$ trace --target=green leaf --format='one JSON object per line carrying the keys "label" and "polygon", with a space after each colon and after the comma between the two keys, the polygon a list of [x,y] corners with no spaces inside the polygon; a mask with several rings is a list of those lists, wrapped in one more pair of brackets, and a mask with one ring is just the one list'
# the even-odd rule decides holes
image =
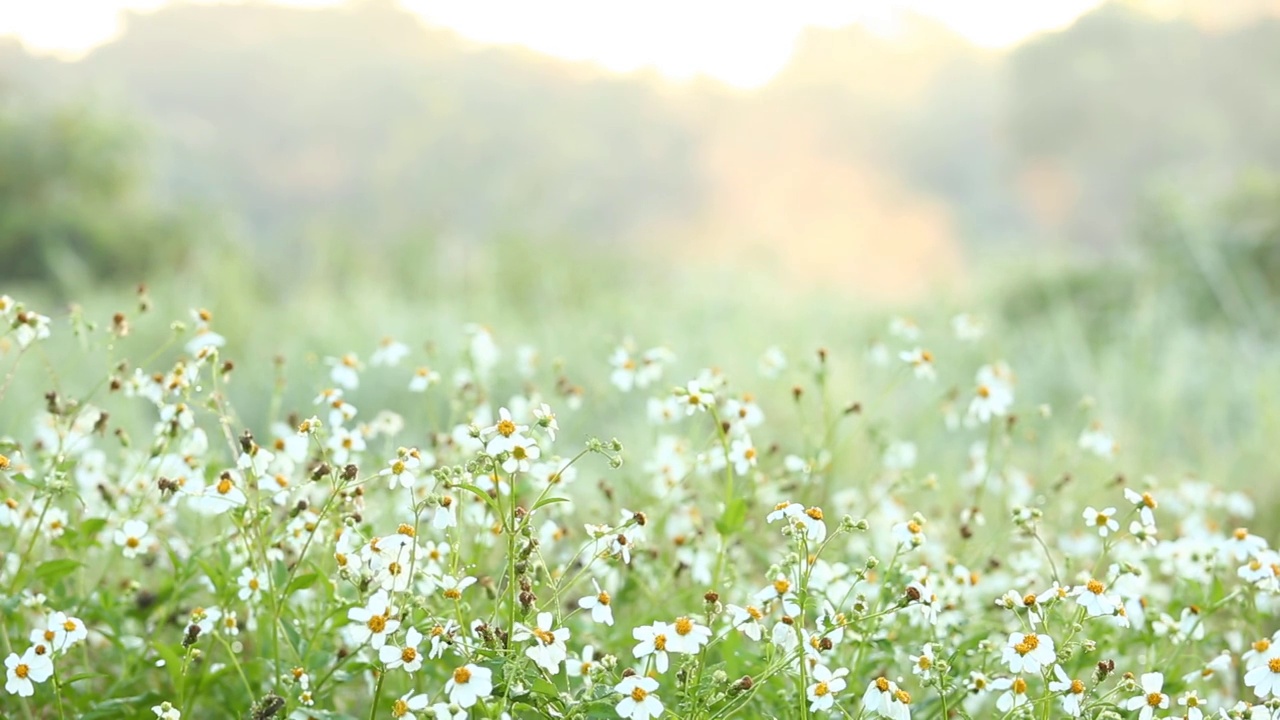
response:
{"label": "green leaf", "polygon": [[486,502],[498,518],[502,517],[502,513],[496,499],[492,497],[489,493],[472,484],[461,483],[456,486],[472,493]]}
{"label": "green leaf", "polygon": [[77,674],[65,679],[61,680],[61,685],[65,687],[82,680],[103,677],[115,677],[107,673],[100,673],[87,672]]}
{"label": "green leaf", "polygon": [[531,511],[535,511],[540,508],[551,504],[565,502],[570,502],[569,498],[549,496],[539,501],[533,506]]}
{"label": "green leaf", "polygon": [[735,496],[726,506],[724,513],[716,522],[716,527],[722,537],[729,537],[741,530],[745,522],[747,508],[745,500]]}
{"label": "green leaf", "polygon": [[34,572],[36,578],[46,583],[51,584],[62,578],[74,573],[83,564],[75,560],[65,558],[45,562],[39,565]]}
{"label": "green leaf", "polygon": [[294,577],[285,590],[284,595],[287,596],[295,592],[312,587],[320,578],[320,574],[316,572],[312,572],[299,575]]}

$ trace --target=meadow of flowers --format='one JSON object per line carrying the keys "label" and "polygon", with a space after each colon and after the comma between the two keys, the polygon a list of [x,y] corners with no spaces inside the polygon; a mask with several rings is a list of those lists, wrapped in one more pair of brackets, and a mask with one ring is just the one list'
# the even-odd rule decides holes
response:
{"label": "meadow of flowers", "polygon": [[19,393],[44,398],[25,420],[0,427],[0,652],[6,657],[0,718],[681,718],[1280,718],[1280,554],[1271,548],[1272,510],[1226,479],[1162,474],[1124,461],[1128,439],[1115,432],[1106,398],[1079,387],[1070,405],[1047,403],[1048,391],[1025,384],[997,334],[976,314],[891,322],[860,338],[837,332],[826,347],[779,346],[751,332],[720,357],[688,357],[686,348],[621,334],[609,342],[537,347],[480,325],[459,325],[446,340],[380,326],[358,345],[251,364],[220,333],[220,308],[167,316],[142,294],[127,314],[77,310],[52,319],[8,296],[0,297],[0,407]]}

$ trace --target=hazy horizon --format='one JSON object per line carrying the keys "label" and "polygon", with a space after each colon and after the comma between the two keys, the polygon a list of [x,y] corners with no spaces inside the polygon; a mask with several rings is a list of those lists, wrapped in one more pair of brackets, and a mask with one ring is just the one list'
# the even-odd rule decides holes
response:
{"label": "hazy horizon", "polygon": [[[861,26],[888,38],[902,31],[912,14],[936,21],[978,47],[1007,49],[1039,33],[1066,27],[1099,4],[1102,0],[1050,0],[1033,4],[1012,0],[971,0],[959,4],[929,0],[882,0],[852,3],[835,0],[808,0],[784,6],[746,8],[720,0],[709,0],[692,5],[668,0],[611,5],[607,11],[590,0],[553,0],[535,5],[501,0],[470,2],[451,0],[394,0],[429,26],[451,29],[470,41],[493,45],[517,45],[562,59],[590,62],[617,73],[652,70],[675,82],[706,76],[740,88],[757,88],[769,82],[791,59],[799,36],[808,29]],[[209,0],[19,0],[0,9],[0,37],[16,37],[27,51],[73,61],[120,36],[126,12],[149,12],[173,4],[257,4],[322,8],[356,4],[346,0],[276,0],[246,3]]]}

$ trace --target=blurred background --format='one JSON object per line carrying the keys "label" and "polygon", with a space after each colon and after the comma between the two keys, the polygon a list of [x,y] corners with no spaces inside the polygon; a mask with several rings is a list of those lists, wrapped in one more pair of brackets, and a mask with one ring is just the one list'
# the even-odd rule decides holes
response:
{"label": "blurred background", "polygon": [[477,319],[514,338],[603,367],[612,344],[635,332],[646,343],[668,342],[696,367],[741,355],[745,368],[770,343],[798,349],[846,341],[856,354],[891,312],[946,318],[957,309],[978,309],[1019,374],[1043,399],[1072,402],[1088,391],[1105,400],[1109,422],[1147,457],[1259,482],[1276,482],[1280,272],[1280,0],[805,0],[792,3],[398,0],[208,2],[141,0],[5,0],[0,5],[0,288],[56,315],[73,299],[98,313],[130,308],[132,287],[145,280],[171,317],[195,306],[213,307],[238,356],[258,362],[296,346],[331,354],[369,346],[386,332],[434,338]]}

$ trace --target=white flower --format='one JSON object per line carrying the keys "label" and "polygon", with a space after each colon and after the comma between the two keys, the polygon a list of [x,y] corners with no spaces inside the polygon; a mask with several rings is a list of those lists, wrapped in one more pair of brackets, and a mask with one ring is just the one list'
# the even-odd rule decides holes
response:
{"label": "white flower", "polygon": [[1192,690],[1184,693],[1178,700],[1178,704],[1186,709],[1184,716],[1185,720],[1203,720],[1204,712],[1201,708],[1206,704],[1204,700],[1199,697],[1196,691]]}
{"label": "white flower", "polygon": [[1003,649],[1002,659],[1013,673],[1041,673],[1043,668],[1051,666],[1057,659],[1053,639],[1047,635],[1039,635],[1035,633],[1012,633]]}
{"label": "white flower", "polygon": [[744,475],[757,464],[757,451],[748,436],[732,440],[727,460],[734,465],[735,471],[738,475]]}
{"label": "white flower", "polygon": [[505,406],[499,409],[499,421],[493,425],[485,428],[481,432],[482,437],[488,438],[484,451],[491,455],[497,455],[511,450],[516,443],[526,442],[522,434],[528,430],[528,425],[520,425],[515,423],[511,413]]}
{"label": "white flower", "polygon": [[33,644],[43,644],[58,652],[64,652],[68,650],[75,644],[85,640],[89,634],[80,618],[69,616],[60,611],[50,613],[46,618],[43,628],[36,628],[31,631],[30,640]]}
{"label": "white flower", "polygon": [[372,648],[379,649],[385,644],[387,635],[395,632],[401,623],[397,620],[390,619],[396,609],[390,605],[388,593],[384,590],[379,590],[370,597],[366,606],[353,608],[348,611],[348,617],[354,624],[348,626],[352,641],[357,644],[368,642]]}
{"label": "white flower", "polygon": [[698,380],[688,381],[683,394],[683,397],[679,399],[686,409],[686,414],[691,415],[699,411],[705,412],[708,407],[715,405],[715,397],[711,392],[703,390]]}
{"label": "white flower", "polygon": [[533,408],[532,413],[536,420],[536,425],[544,429],[547,433],[551,441],[554,441],[559,428],[556,415],[552,411],[548,404],[542,403],[537,407]]}
{"label": "white flower", "polygon": [[710,639],[712,634],[710,629],[697,623],[691,618],[687,616],[681,616],[670,626],[675,632],[668,635],[667,650],[670,652],[686,654],[696,654]]}
{"label": "white flower", "polygon": [[1050,691],[1056,693],[1062,693],[1062,703],[1063,711],[1072,717],[1079,717],[1081,713],[1085,687],[1081,681],[1070,678],[1065,672],[1060,665],[1054,665],[1055,680],[1051,680],[1048,685]]}
{"label": "white flower", "polygon": [[427,694],[417,694],[411,690],[398,698],[393,704],[392,717],[404,720],[417,720],[416,712],[426,710],[430,702]]}
{"label": "white flower", "polygon": [[446,683],[445,690],[449,697],[450,702],[455,704],[462,708],[469,708],[476,704],[480,699],[488,696],[492,690],[492,671],[474,664],[468,664],[454,670],[452,676]]}
{"label": "white flower", "polygon": [[587,596],[580,599],[578,603],[581,608],[590,610],[593,622],[602,623],[610,626],[614,625],[610,594],[602,590],[597,582],[593,579],[593,585],[596,591],[595,595]]}
{"label": "white flower", "polygon": [[726,606],[730,616],[730,622],[732,627],[739,630],[750,639],[757,642],[761,639],[763,628],[760,622],[764,616],[763,612],[757,607],[753,605],[743,607],[731,604]]}
{"label": "white flower", "polygon": [[997,709],[1006,714],[1012,709],[1026,705],[1029,701],[1026,694],[1027,690],[1027,683],[1020,677],[1013,678],[999,678],[991,683],[992,690],[1005,690],[997,699]]}
{"label": "white flower", "polygon": [[549,612],[538,613],[536,627],[530,628],[518,625],[512,639],[517,642],[532,640],[533,646],[525,650],[525,655],[550,674],[558,673],[560,665],[567,657],[566,641],[570,636],[570,630],[563,627],[553,630],[553,615]]}
{"label": "white flower", "polygon": [[37,645],[27,649],[21,657],[12,652],[5,660],[6,674],[6,681],[5,688],[7,692],[28,698],[34,694],[34,688],[33,683],[41,683],[48,679],[53,673],[53,665],[48,653],[41,654],[37,652]]}
{"label": "white flower", "polygon": [[671,626],[660,621],[647,626],[635,627],[632,632],[633,638],[640,642],[633,648],[633,654],[636,659],[642,659],[653,654],[658,672],[667,672],[669,661],[667,652],[669,640],[676,630]]}
{"label": "white flower", "polygon": [[1223,542],[1222,548],[1227,555],[1237,562],[1241,562],[1254,555],[1267,549],[1267,541],[1262,537],[1251,534],[1247,528],[1236,528],[1229,539]]}
{"label": "white flower", "polygon": [[1264,698],[1277,695],[1280,690],[1280,657],[1272,657],[1265,664],[1261,664],[1246,673],[1244,677],[1244,684],[1252,689],[1257,697]]}
{"label": "white flower", "polygon": [[871,682],[863,696],[862,703],[864,710],[892,720],[908,720],[910,709],[909,703],[903,701],[909,700],[908,696],[893,682],[882,676]]}
{"label": "white flower", "polygon": [[411,392],[423,392],[433,385],[440,381],[440,377],[439,373],[424,366],[415,369],[413,378],[410,381],[408,388]]}
{"label": "white flower", "polygon": [[620,717],[632,720],[648,720],[659,717],[664,712],[664,707],[655,693],[658,688],[658,681],[646,676],[635,675],[624,678],[613,690],[625,697],[617,703],[615,709]]}
{"label": "white flower", "polygon": [[382,366],[396,366],[411,352],[408,346],[390,337],[384,337],[370,359],[370,364],[375,367]]}
{"label": "white flower", "polygon": [[889,444],[882,457],[882,463],[887,470],[898,471],[910,469],[916,465],[917,459],[917,447],[913,442],[896,441]]}
{"label": "white flower", "polygon": [[1082,432],[1078,440],[1079,447],[1105,459],[1113,458],[1117,449],[1117,442],[1096,423]]}
{"label": "white flower", "polygon": [[1080,606],[1086,609],[1088,616],[1093,617],[1115,615],[1120,604],[1119,600],[1106,594],[1106,586],[1101,582],[1095,579],[1090,579],[1086,584],[1072,588],[1071,594]]}
{"label": "white flower", "polygon": [[899,354],[900,359],[912,366],[915,377],[931,381],[936,380],[936,373],[933,355],[928,351],[917,347],[909,351],[904,351]]}
{"label": "white flower", "polygon": [[815,682],[807,688],[806,694],[810,704],[809,710],[812,712],[820,710],[827,711],[831,710],[834,705],[834,695],[844,690],[847,684],[844,678],[848,673],[847,668],[840,668],[834,672],[822,665],[817,665],[812,668],[811,677]]}
{"label": "white flower", "polygon": [[1101,537],[1107,537],[1109,533],[1118,532],[1120,523],[1115,519],[1116,507],[1108,507],[1102,510],[1097,510],[1092,506],[1088,506],[1082,513],[1086,526],[1095,527]]}
{"label": "white flower", "polygon": [[447,574],[439,576],[439,584],[442,595],[449,600],[458,601],[461,597],[461,593],[476,582],[476,578],[468,576],[459,579]]}
{"label": "white flower", "polygon": [[262,581],[252,568],[246,566],[242,571],[236,582],[239,587],[238,596],[240,600],[244,601],[248,600],[250,601],[258,599],[261,595],[262,589]]}
{"label": "white flower", "polygon": [[325,363],[331,366],[330,378],[336,385],[349,390],[357,389],[359,382],[359,372],[362,367],[357,356],[349,353],[339,358],[330,357],[325,359]]}
{"label": "white flower", "polygon": [[536,460],[540,457],[540,448],[533,439],[526,437],[516,437],[508,444],[509,455],[502,465],[504,471],[508,473],[527,472],[531,469],[531,461]]}
{"label": "white flower", "polygon": [[149,528],[146,522],[139,520],[129,520],[124,523],[123,527],[114,533],[114,543],[123,548],[122,553],[126,558],[133,558],[140,554],[147,552],[151,538],[147,535]]}
{"label": "white flower", "polygon": [[381,647],[378,654],[379,660],[385,664],[388,669],[403,668],[406,672],[413,673],[422,667],[423,657],[418,647],[424,636],[415,628],[410,628],[406,635],[404,647],[400,648],[388,644]]}
{"label": "white flower", "polygon": [[566,663],[566,674],[570,677],[581,677],[585,685],[589,688],[593,686],[593,681],[592,674],[596,666],[594,655],[594,647],[590,645],[586,645],[583,649],[577,661],[571,658]]}
{"label": "white flower", "polygon": [[442,495],[439,504],[433,512],[432,523],[433,527],[438,530],[457,526],[457,502],[450,495]]}
{"label": "white flower", "polygon": [[934,673],[934,667],[936,660],[933,648],[932,643],[926,643],[923,647],[920,655],[916,656],[910,656],[913,665],[912,670],[913,674],[919,676],[927,681],[933,677]]}
{"label": "white flower", "polygon": [[421,464],[416,450],[411,451],[407,450],[389,463],[388,467],[379,472],[380,477],[389,477],[391,490],[401,487],[408,489],[412,488],[416,480],[416,476],[414,472]]}
{"label": "white flower", "polygon": [[1144,694],[1133,697],[1126,701],[1123,707],[1129,710],[1136,710],[1141,709],[1138,720],[1151,720],[1155,713],[1156,709],[1166,709],[1170,703],[1170,697],[1162,692],[1164,677],[1161,672],[1143,673],[1140,684]]}
{"label": "white flower", "polygon": [[770,378],[776,378],[787,366],[787,360],[782,350],[776,346],[772,346],[767,348],[759,360],[758,367],[758,371],[763,377]]}
{"label": "white flower", "polygon": [[1010,381],[1010,374],[1007,367],[1002,364],[983,366],[978,372],[974,394],[968,409],[968,416],[981,423],[989,423],[993,417],[1001,417],[1007,415],[1014,398],[1013,387]]}
{"label": "white flower", "polygon": [[957,339],[963,342],[972,342],[981,338],[985,334],[985,329],[980,320],[967,313],[962,313],[953,317],[951,321],[951,327],[954,334]]}

